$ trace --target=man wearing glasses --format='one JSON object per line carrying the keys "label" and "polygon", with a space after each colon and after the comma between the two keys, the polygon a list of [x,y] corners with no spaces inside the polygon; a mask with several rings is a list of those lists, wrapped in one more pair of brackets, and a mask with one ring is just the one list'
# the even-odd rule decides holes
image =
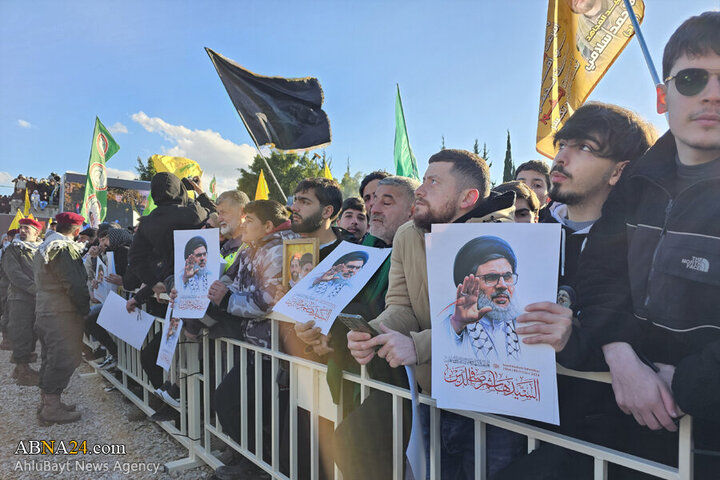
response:
{"label": "man wearing glasses", "polygon": [[505,361],[520,360],[520,345],[515,328],[515,319],[520,313],[513,300],[518,274],[516,273],[517,259],[510,245],[500,238],[493,236],[481,236],[470,241],[461,248],[456,256],[454,264],[454,280],[457,287],[457,295],[454,311],[444,321],[448,333],[454,340],[455,347],[466,357],[496,361],[500,360]]}
{"label": "man wearing glasses", "polygon": [[206,293],[210,287],[209,277],[209,273],[207,269],[207,244],[204,238],[199,235],[190,239],[186,244],[184,253],[186,260],[183,276],[183,285],[186,290],[197,293]]}
{"label": "man wearing glasses", "polygon": [[720,467],[720,339],[720,111],[720,12],[706,12],[683,23],[674,33],[665,48],[663,60],[663,84],[658,87],[658,113],[666,113],[670,129],[640,159],[629,164],[604,205],[601,218],[594,224],[580,262],[578,286],[580,328],[575,328],[565,348],[558,357],[561,364],[578,369],[610,368],[612,388],[602,410],[597,407],[587,418],[583,438],[670,465],[677,461],[676,423],[685,412],[693,416],[695,478],[716,478]]}

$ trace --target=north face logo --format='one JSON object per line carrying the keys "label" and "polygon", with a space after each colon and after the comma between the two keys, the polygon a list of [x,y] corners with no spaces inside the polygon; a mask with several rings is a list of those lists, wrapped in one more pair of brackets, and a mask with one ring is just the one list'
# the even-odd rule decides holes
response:
{"label": "north face logo", "polygon": [[710,262],[706,258],[693,256],[691,259],[682,259],[681,262],[689,269],[698,271],[706,273],[709,271],[710,266]]}

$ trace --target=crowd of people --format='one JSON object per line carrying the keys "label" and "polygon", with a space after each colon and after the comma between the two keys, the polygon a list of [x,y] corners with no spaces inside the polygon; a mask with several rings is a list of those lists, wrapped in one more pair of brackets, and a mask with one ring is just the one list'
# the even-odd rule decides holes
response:
{"label": "crowd of people", "polygon": [[58,205],[60,192],[61,177],[53,172],[46,178],[37,179],[33,177],[25,177],[21,174],[12,180],[13,186],[13,193],[9,195],[0,195],[0,213],[11,213],[13,203],[21,209],[27,195],[32,211],[40,212],[46,209],[48,205]]}
{"label": "crowd of people", "polygon": [[[184,337],[195,340],[206,329],[211,338],[232,338],[267,348],[271,341],[270,322],[264,317],[287,291],[282,282],[283,241],[299,237],[318,239],[320,261],[344,241],[393,250],[390,255],[343,312],[362,315],[380,334],[351,331],[337,321],[326,336],[312,321],[280,328],[280,346],[285,352],[328,364],[327,381],[336,403],[342,401],[343,420],[334,430],[321,425],[321,478],[331,477],[333,461],[347,479],[392,478],[393,405],[391,395],[373,390],[363,403],[341,374],[367,365],[371,377],[408,388],[404,366],[414,365],[420,392],[431,395],[431,325],[424,237],[432,224],[490,222],[560,223],[561,231],[558,302],[531,303],[512,322],[513,336],[501,330],[498,321],[511,306],[516,267],[500,243],[467,253],[475,257],[457,277],[457,301],[450,322],[458,341],[479,349],[502,341],[508,349],[543,343],[555,349],[559,364],[578,370],[611,372],[612,385],[559,376],[560,426],[551,428],[566,435],[670,465],[677,465],[678,420],[687,413],[693,417],[695,479],[716,478],[720,465],[720,323],[717,308],[720,284],[716,265],[720,260],[720,205],[716,200],[720,179],[720,12],[708,12],[685,21],[671,36],[663,55],[663,83],[658,90],[658,112],[667,114],[670,130],[658,138],[649,122],[621,106],[588,102],[573,113],[554,137],[557,153],[551,165],[533,159],[516,168],[516,180],[491,188],[487,163],[476,154],[445,148],[429,158],[422,182],[377,170],[364,178],[356,198],[343,198],[338,182],[324,178],[306,178],[296,185],[289,208],[273,200],[252,200],[238,190],[223,192],[214,203],[194,181],[195,199],[190,199],[184,183],[171,173],[156,173],[150,186],[157,207],[132,230],[109,224],[83,230],[83,218],[71,212],[57,215],[55,229],[41,237],[41,223],[24,219],[17,232],[8,232],[0,259],[3,349],[11,349],[16,383],[40,388],[39,421],[44,424],[75,422],[82,416],[75,406],[63,404],[60,397],[81,357],[83,331],[98,340],[104,347],[103,368],[112,368],[118,351],[113,339],[96,323],[101,304],[93,297],[95,263],[113,251],[114,269],[104,279],[128,292],[127,311],[142,307],[161,318],[169,305],[157,299],[163,292],[175,301],[173,231],[219,227],[224,268],[221,279],[208,283],[209,306],[205,318],[184,321]],[[490,425],[485,431],[487,475],[493,479],[539,479],[592,478],[594,459],[544,443],[528,454],[525,436]],[[248,377],[248,428],[269,428],[271,408],[263,408],[263,425],[254,425],[255,356],[249,356],[244,373],[238,357],[212,394],[212,406],[225,432],[240,442],[241,377]],[[441,479],[474,478],[476,430],[472,419],[442,410],[440,420]],[[168,403],[177,402],[178,388],[155,363],[162,336],[155,335],[142,350],[142,365],[158,395]],[[281,430],[288,428],[288,371],[274,379],[263,355],[261,387],[267,400],[274,381],[280,386]],[[215,471],[215,478],[257,478],[249,462],[239,457]],[[301,479],[309,470],[309,442],[299,442],[298,459]],[[186,252],[187,262],[203,262],[208,246],[199,242]],[[645,478],[645,474],[613,464],[610,478]],[[419,409],[425,439],[430,433],[430,409]],[[40,372],[31,369],[37,338],[42,346]],[[287,445],[281,446],[281,468],[287,469],[288,454]],[[300,412],[298,436],[309,436]],[[404,442],[408,440],[410,421],[404,421]]]}

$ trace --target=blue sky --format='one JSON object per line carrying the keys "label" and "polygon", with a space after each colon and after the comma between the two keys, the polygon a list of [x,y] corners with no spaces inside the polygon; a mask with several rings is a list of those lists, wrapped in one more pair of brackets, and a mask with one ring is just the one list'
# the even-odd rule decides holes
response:
{"label": "blue sky", "polygon": [[[411,144],[423,173],[429,156],[439,150],[443,134],[447,148],[471,148],[475,139],[488,144],[494,179],[502,176],[506,130],[510,129],[515,164],[541,157],[535,151],[536,116],[547,1],[542,0],[348,1],[142,1],[106,2],[1,0],[0,13],[0,185],[6,186],[17,173],[44,177],[51,171],[86,171],[94,116],[110,127],[121,148],[108,164],[111,174],[132,178],[136,158],[163,152],[190,157],[219,179],[219,190],[232,187],[238,168],[248,165],[255,151],[203,47],[207,46],[257,73],[291,77],[316,76],[323,86],[334,141],[326,150],[333,160],[333,175],[341,177],[349,157],[352,171],[392,170],[395,82],[400,85]],[[637,42],[634,38],[589,98],[614,103],[633,109],[665,131],[665,119],[655,113],[654,89]],[[689,16],[720,7],[719,0],[646,0],[646,18],[642,27],[656,66],[660,68],[662,49],[672,31]]]}

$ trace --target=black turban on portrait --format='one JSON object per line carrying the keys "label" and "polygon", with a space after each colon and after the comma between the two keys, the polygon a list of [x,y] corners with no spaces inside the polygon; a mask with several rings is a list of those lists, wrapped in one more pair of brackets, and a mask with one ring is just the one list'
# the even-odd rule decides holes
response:
{"label": "black turban on portrait", "polygon": [[495,236],[480,236],[466,243],[458,252],[455,258],[454,267],[454,279],[455,285],[461,284],[466,276],[476,273],[479,266],[492,260],[502,258],[506,258],[511,265],[513,273],[515,273],[517,264],[517,259],[510,245],[504,240]]}
{"label": "black turban on portrait", "polygon": [[200,236],[195,236],[190,239],[187,243],[185,247],[184,256],[186,258],[191,254],[199,247],[203,246],[207,249],[207,244],[204,238]]}

